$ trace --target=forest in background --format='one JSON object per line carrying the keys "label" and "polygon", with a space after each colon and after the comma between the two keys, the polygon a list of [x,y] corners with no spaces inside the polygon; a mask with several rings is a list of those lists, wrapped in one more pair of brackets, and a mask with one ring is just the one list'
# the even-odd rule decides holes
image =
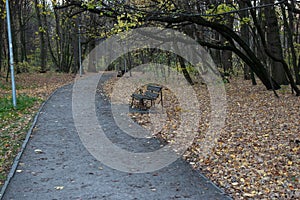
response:
{"label": "forest in background", "polygon": [[[192,0],[188,1],[178,0],[101,0],[63,0],[59,1],[53,0],[10,0],[12,24],[14,59],[17,73],[32,71],[46,72],[50,70],[69,73],[74,73],[78,71],[80,59],[84,59],[95,46],[105,39],[116,33],[140,27],[153,26],[171,28],[183,32],[194,39],[207,48],[222,73],[229,73],[233,74],[240,70],[245,79],[251,79],[255,85],[255,77],[259,78],[268,89],[279,89],[281,85],[290,84],[293,91],[298,95],[300,94],[297,84],[300,85],[300,32],[300,2],[295,0],[289,1],[285,0],[279,1],[271,0],[257,1],[243,0],[239,1],[229,0]],[[190,71],[186,70],[186,61],[179,57],[164,55],[145,49],[140,52],[130,53],[111,67],[128,65],[128,69],[132,66],[158,58],[164,62],[179,65],[188,79]],[[2,47],[0,53],[0,71],[6,71],[8,67],[7,28],[6,22],[5,1],[0,1],[0,8],[1,17],[0,26],[0,42]],[[97,71],[91,60],[87,71]]]}

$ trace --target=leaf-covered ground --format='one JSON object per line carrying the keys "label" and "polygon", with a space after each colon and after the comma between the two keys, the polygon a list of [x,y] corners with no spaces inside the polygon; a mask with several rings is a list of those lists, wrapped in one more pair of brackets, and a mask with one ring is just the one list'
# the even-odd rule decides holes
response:
{"label": "leaf-covered ground", "polygon": [[11,84],[10,80],[6,83],[3,73],[0,79],[0,102],[1,106],[0,111],[0,187],[3,185],[15,157],[20,150],[22,144],[33,119],[41,104],[54,90],[63,85],[72,82],[73,76],[69,74],[50,73],[34,74],[25,73],[16,75],[17,100],[17,109],[13,109],[11,104]]}
{"label": "leaf-covered ground", "polygon": [[[199,170],[215,183],[222,188],[235,199],[300,199],[300,98],[292,95],[289,88],[285,87],[278,91],[280,98],[276,98],[272,92],[266,90],[262,84],[252,87],[251,82],[242,80],[239,78],[233,78],[230,84],[226,84],[227,102],[227,109],[226,124],[220,133],[219,137],[208,157],[201,157],[201,143],[204,139],[206,131],[209,125],[210,104],[208,91],[204,85],[196,85],[195,88],[198,94],[198,98],[201,105],[201,111],[199,133],[193,144],[183,156],[194,168]],[[176,131],[180,109],[174,96],[170,90],[164,89],[163,93],[165,108],[167,115],[167,122],[161,130],[154,133],[154,136],[167,141],[171,141]],[[149,115],[135,113],[130,115],[135,121],[146,128],[151,126],[151,121]],[[118,78],[114,78],[106,83],[105,90],[108,96],[109,96]]]}

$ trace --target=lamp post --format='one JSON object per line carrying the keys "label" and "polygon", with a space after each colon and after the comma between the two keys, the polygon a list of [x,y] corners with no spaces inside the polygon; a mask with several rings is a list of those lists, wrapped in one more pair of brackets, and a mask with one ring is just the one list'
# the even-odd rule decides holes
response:
{"label": "lamp post", "polygon": [[6,4],[7,22],[7,28],[9,44],[10,63],[11,78],[12,86],[12,95],[13,105],[16,109],[17,104],[16,99],[16,89],[15,85],[14,70],[14,65],[13,52],[12,37],[11,30],[10,13],[9,4],[9,0],[6,0]]}

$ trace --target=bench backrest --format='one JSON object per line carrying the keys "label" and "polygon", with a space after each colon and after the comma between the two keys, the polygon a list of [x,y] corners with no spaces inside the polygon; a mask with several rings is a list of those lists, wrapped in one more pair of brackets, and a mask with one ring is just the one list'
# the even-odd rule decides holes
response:
{"label": "bench backrest", "polygon": [[162,88],[163,87],[152,85],[148,85],[147,88],[147,90],[152,91],[154,91],[158,93],[161,92]]}
{"label": "bench backrest", "polygon": [[147,96],[154,99],[158,98],[159,94],[158,93],[154,93],[150,91],[146,91],[145,94]]}

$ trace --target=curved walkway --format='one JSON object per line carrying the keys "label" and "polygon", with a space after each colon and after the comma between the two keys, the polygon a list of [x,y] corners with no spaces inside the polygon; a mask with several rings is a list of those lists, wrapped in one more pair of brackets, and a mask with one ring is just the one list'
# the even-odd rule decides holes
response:
{"label": "curved walkway", "polygon": [[[179,159],[171,165],[160,170],[150,173],[135,174],[122,172],[112,169],[104,165],[93,157],[89,153],[82,144],[74,125],[72,113],[72,84],[61,88],[50,98],[41,111],[36,125],[32,133],[28,144],[21,158],[16,172],[9,184],[2,198],[4,200],[42,200],[63,200],[67,199],[78,200],[94,199],[121,200],[143,200],[196,199],[194,200],[209,199],[231,199],[203,176],[194,170],[184,161]],[[97,103],[97,111],[99,122],[106,125],[107,129],[106,133],[111,140],[117,140],[122,141],[121,146],[135,145],[135,142],[124,143],[127,136],[124,133],[120,138],[116,138],[116,133],[121,131],[116,126],[111,117],[111,113],[107,110],[109,103],[100,95],[96,97]],[[153,146],[159,145],[159,141],[154,141]],[[104,79],[109,77],[105,74]],[[139,148],[144,148],[141,144]]]}

